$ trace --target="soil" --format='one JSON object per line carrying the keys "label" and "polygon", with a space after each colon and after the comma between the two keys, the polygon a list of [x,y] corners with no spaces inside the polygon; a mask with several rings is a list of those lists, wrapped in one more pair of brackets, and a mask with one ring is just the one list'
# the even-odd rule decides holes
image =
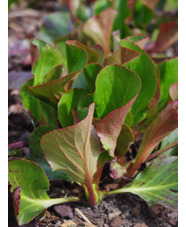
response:
{"label": "soil", "polygon": [[[156,205],[150,208],[142,199],[135,195],[129,193],[107,197],[98,205],[91,207],[76,203],[65,204],[54,206],[48,209],[44,218],[40,220],[37,217],[24,227],[40,227],[44,226],[51,227],[86,226],[95,227],[93,226],[102,227],[174,227],[178,226],[178,213],[170,210],[160,205]],[[29,79],[31,68],[28,62],[27,65],[29,47],[27,42],[23,46],[23,41],[38,35],[39,28],[42,22],[42,17],[45,13],[53,11],[58,7],[57,3],[54,4],[55,1],[46,1],[45,9],[40,2],[30,15],[25,17],[9,17],[9,71],[10,75],[19,72],[25,73]],[[9,143],[19,142],[27,142],[30,134],[34,128],[28,116],[23,111],[27,112],[29,114],[22,104],[20,97],[20,86],[12,88],[10,83],[9,86],[8,120],[9,119],[8,125],[9,133],[8,137]],[[81,192],[81,188],[77,184],[72,184],[65,182],[57,181],[55,182],[51,182],[50,193],[60,196],[77,195]],[[13,211],[11,199],[9,195],[9,227],[17,227],[17,225]],[[21,4],[17,7],[15,7],[10,11],[10,15],[18,10],[25,10],[25,4]],[[22,150],[25,155],[29,155],[29,149],[27,148]],[[177,49],[177,45],[170,48]],[[40,125],[35,121],[36,127]],[[19,51],[13,52],[14,48]]]}

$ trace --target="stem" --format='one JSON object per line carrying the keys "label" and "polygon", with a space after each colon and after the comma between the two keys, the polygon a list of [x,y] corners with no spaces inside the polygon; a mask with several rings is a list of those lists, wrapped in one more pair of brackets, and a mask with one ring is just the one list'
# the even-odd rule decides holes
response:
{"label": "stem", "polygon": [[164,152],[176,146],[177,144],[178,146],[178,141],[175,141],[175,142],[162,149],[159,150],[148,157],[146,161],[147,162],[158,156]]}
{"label": "stem", "polygon": [[94,192],[95,192],[93,189],[92,184],[91,183],[87,185],[87,187],[88,195],[87,195],[89,202],[89,204],[94,206],[95,204],[96,206],[97,202],[96,196]]}

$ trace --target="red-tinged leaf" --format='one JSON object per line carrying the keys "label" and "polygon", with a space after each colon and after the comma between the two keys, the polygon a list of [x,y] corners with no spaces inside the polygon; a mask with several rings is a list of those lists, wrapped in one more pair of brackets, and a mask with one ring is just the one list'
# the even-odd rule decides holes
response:
{"label": "red-tinged leaf", "polygon": [[136,159],[133,166],[132,166],[127,175],[127,177],[131,177],[142,163],[144,162],[151,153],[156,146],[162,141],[162,139],[178,127],[178,111],[177,106],[178,108],[178,102],[176,101],[174,102],[170,102],[168,106],[160,113],[157,115],[153,122],[149,125],[145,131],[143,139],[141,144],[140,145]]}
{"label": "red-tinged leaf", "polygon": [[96,43],[94,44],[99,44],[104,47],[106,57],[108,55],[110,51],[111,41],[111,34],[114,21],[115,18],[117,14],[117,11],[112,9],[108,9],[100,13],[100,15],[92,17],[85,22],[83,30],[86,36],[90,37]]}
{"label": "red-tinged leaf", "polygon": [[87,186],[89,193],[91,190],[93,181],[93,177],[97,169],[97,163],[98,157],[100,153],[99,140],[96,134],[95,129],[92,128],[92,122],[94,111],[94,104],[91,104],[89,108],[88,114],[86,118],[80,122],[75,125],[67,127],[63,129],[55,130],[49,133],[44,135],[41,140],[41,146],[46,157],[53,170],[61,170],[69,175],[73,181],[78,182],[83,184]]}
{"label": "red-tinged leaf", "polygon": [[12,193],[12,197],[14,210],[18,224],[21,225],[25,224],[29,222],[47,208],[55,204],[57,204],[74,201],[79,201],[78,197],[58,198],[50,199],[47,193],[49,189],[49,181],[47,177],[44,172],[39,165],[26,159],[17,159],[9,161],[8,167],[9,171],[8,177],[10,188],[10,192]]}
{"label": "red-tinged leaf", "polygon": [[[61,53],[54,47],[40,40],[34,39],[36,40],[32,40],[32,43],[37,46],[38,49],[35,49],[37,48],[32,49],[32,57],[34,56],[34,58],[35,59],[31,60],[35,62],[32,69],[32,72],[34,76],[34,81],[33,85],[37,85],[42,84],[45,77],[49,72],[57,66],[62,64],[63,60]],[[38,51],[39,49],[39,57],[38,55]],[[36,52],[37,53],[33,53],[35,50]]]}
{"label": "red-tinged leaf", "polygon": [[68,91],[70,83],[72,83],[73,80],[80,71],[76,71],[74,72],[56,80],[54,80],[50,82],[42,84],[43,85],[30,86],[28,90],[30,94],[31,94],[39,98],[46,99],[47,99],[57,104],[59,100],[63,93]]}
{"label": "red-tinged leaf", "polygon": [[102,119],[101,120],[96,122],[95,125],[95,127],[97,131],[98,136],[99,136],[105,150],[108,150],[110,156],[114,157],[115,147],[116,149],[117,140],[122,128],[122,126],[125,120],[126,116],[135,100],[137,96],[137,94],[131,101],[122,107],[112,111]]}
{"label": "red-tinged leaf", "polygon": [[147,49],[151,54],[164,51],[165,50],[170,46],[175,43],[178,39],[178,24],[175,22],[170,22],[166,23],[163,23],[160,27],[159,33],[156,41],[150,45],[149,45]]}
{"label": "red-tinged leaf", "polygon": [[149,104],[150,100],[154,97],[157,86],[156,79],[157,81],[157,72],[155,64],[147,53],[134,43],[131,42],[126,40],[121,40],[120,43],[121,46],[130,50],[132,50],[140,53],[139,57],[134,58],[130,61],[124,63],[125,66],[129,69],[135,72],[139,75],[140,78],[142,83],[142,87],[140,92],[138,96],[131,109],[134,119],[134,125],[138,124],[140,122],[146,117],[148,104]]}
{"label": "red-tinged leaf", "polygon": [[69,40],[65,43],[68,45],[70,45],[78,47],[82,49],[86,52],[88,60],[88,64],[89,63],[97,62],[98,58],[98,54],[93,50],[87,46],[81,43],[76,40]]}
{"label": "red-tinged leaf", "polygon": [[102,69],[99,73],[96,80],[96,90],[94,94],[94,99],[97,117],[101,119],[111,112],[126,105],[128,103],[137,95],[141,88],[141,82],[137,74],[134,72],[128,69],[124,66],[115,65],[111,65]]}
{"label": "red-tinged leaf", "polygon": [[50,124],[54,125],[58,125],[57,112],[56,107],[55,107],[49,103],[43,102],[45,101],[40,100],[32,95],[28,92],[28,87],[33,86],[33,78],[25,83],[21,89],[20,95],[22,100],[23,105],[29,110],[39,123],[40,121],[41,123],[41,125],[46,125]]}
{"label": "red-tinged leaf", "polygon": [[169,90],[169,94],[172,100],[174,101],[178,100],[178,82],[177,82],[173,84],[172,84]]}
{"label": "red-tinged leaf", "polygon": [[140,56],[140,53],[136,51],[128,49],[129,48],[121,47],[120,45],[120,48],[110,56],[106,59],[105,64],[105,65],[116,64],[122,65],[123,64],[136,58]]}
{"label": "red-tinged leaf", "polygon": [[87,95],[87,91],[83,89],[79,89],[75,88],[76,89],[71,89],[71,90],[63,94],[60,99],[58,103],[58,118],[62,127],[66,127],[74,124],[74,120],[72,110],[73,110],[77,111],[77,107],[80,100],[86,95]]}
{"label": "red-tinged leaf", "polygon": [[97,170],[95,174],[94,175],[94,179],[93,181],[97,186],[100,182],[101,174],[104,166],[106,162],[113,159],[108,153],[109,152],[105,151],[101,153],[98,159],[97,166]]}
{"label": "red-tinged leaf", "polygon": [[130,41],[134,43],[142,49],[144,49],[144,48],[148,42],[149,41],[149,37],[145,36],[141,36],[143,35],[139,36],[130,36],[125,39],[125,40]]}
{"label": "red-tinged leaf", "polygon": [[66,50],[67,64],[68,72],[69,74],[73,72],[78,71],[84,68],[88,63],[88,55],[86,51],[78,46],[74,45],[71,42],[73,41],[66,41]]}
{"label": "red-tinged leaf", "polygon": [[62,67],[64,66],[61,65],[59,65],[57,66],[48,73],[45,77],[43,81],[43,83],[46,83],[54,80],[59,79],[59,76],[60,78],[62,71]]}

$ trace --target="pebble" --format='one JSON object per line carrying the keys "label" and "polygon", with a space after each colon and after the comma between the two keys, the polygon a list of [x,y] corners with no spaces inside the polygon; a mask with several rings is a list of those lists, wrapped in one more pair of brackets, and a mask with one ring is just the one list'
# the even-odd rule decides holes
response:
{"label": "pebble", "polygon": [[122,224],[122,220],[120,216],[115,217],[112,221],[111,220],[110,227],[120,227]]}
{"label": "pebble", "polygon": [[54,211],[56,214],[57,215],[62,218],[67,218],[72,219],[74,216],[72,210],[72,208],[68,205],[56,205],[58,206],[54,206]]}

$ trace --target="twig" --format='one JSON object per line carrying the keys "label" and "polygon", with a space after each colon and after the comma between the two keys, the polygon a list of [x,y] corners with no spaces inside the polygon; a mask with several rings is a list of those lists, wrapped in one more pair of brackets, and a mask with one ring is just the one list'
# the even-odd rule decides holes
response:
{"label": "twig", "polygon": [[92,224],[86,216],[77,208],[75,208],[75,210],[84,220],[85,221],[90,224]]}

